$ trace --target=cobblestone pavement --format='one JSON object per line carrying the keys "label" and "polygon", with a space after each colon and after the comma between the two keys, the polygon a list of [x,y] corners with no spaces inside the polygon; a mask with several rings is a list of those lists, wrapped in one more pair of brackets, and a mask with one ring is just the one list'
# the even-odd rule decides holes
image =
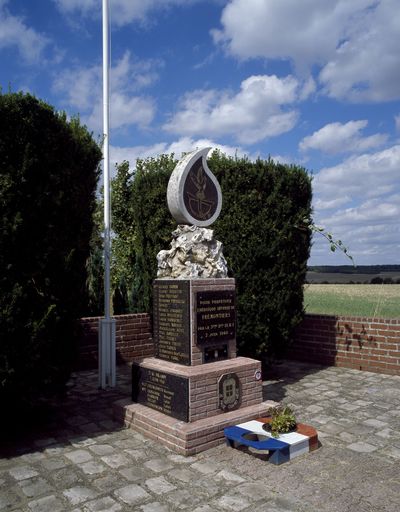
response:
{"label": "cobblestone pavement", "polygon": [[264,385],[265,399],[272,399],[294,406],[298,420],[317,428],[322,446],[316,451],[279,466],[275,466],[250,454],[223,445],[193,457],[184,458],[113,422],[110,403],[130,393],[127,368],[119,368],[117,390],[98,391],[96,372],[81,372],[72,379],[67,396],[54,412],[52,421],[20,439],[3,443],[0,465],[0,511],[56,512],[61,511],[85,512],[120,511],[161,512],[187,510],[194,512],[233,511],[256,512],[398,512],[400,508],[400,376],[389,376],[338,368],[325,368],[294,362],[285,362],[273,369]]}

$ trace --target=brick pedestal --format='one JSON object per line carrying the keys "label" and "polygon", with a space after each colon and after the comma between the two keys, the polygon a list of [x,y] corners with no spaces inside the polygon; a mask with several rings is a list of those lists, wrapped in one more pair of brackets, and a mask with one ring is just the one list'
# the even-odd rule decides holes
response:
{"label": "brick pedestal", "polygon": [[251,420],[265,415],[269,407],[275,403],[262,401],[261,363],[257,360],[236,356],[235,281],[230,279],[166,280],[160,279],[154,282],[154,338],[157,357],[145,359],[132,367],[132,397],[135,404],[125,401],[117,403],[115,413],[128,426],[136,429],[180,453],[186,455],[197,453],[223,441],[223,429],[231,424]]}

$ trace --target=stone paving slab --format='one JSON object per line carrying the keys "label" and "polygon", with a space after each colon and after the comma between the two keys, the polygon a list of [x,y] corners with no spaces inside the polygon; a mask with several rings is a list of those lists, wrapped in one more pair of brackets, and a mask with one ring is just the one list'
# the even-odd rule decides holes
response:
{"label": "stone paving slab", "polygon": [[123,428],[111,418],[111,403],[130,395],[129,368],[118,367],[118,388],[111,390],[97,390],[97,372],[81,372],[72,377],[66,397],[54,407],[52,419],[45,424],[12,440],[3,439],[0,448],[0,512],[56,512],[60,511],[83,512],[119,511],[160,512],[187,510],[194,512],[367,512],[397,512],[400,508],[400,377],[286,361],[271,369],[263,386],[265,400],[275,400],[294,407],[298,420],[317,428],[322,447],[281,466],[272,465],[253,454],[222,445],[192,457],[182,457],[131,430]]}

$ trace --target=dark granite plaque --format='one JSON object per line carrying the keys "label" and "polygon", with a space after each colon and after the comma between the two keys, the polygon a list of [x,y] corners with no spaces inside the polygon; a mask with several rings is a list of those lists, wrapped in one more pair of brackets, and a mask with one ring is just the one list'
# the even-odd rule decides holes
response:
{"label": "dark granite plaque", "polygon": [[197,327],[197,343],[200,344],[211,342],[217,342],[235,339],[236,333],[235,296],[235,290],[205,291],[197,293],[196,309]]}
{"label": "dark granite plaque", "polygon": [[189,214],[195,219],[199,221],[206,221],[214,215],[218,206],[218,192],[215,185],[203,168],[202,161],[202,157],[200,157],[193,165],[189,171],[186,178],[183,189],[183,197],[185,206]]}
{"label": "dark granite plaque", "polygon": [[141,367],[134,363],[132,366],[132,400],[161,412],[167,415],[186,422],[189,422],[189,380],[186,378],[154,370]]}
{"label": "dark granite plaque", "polygon": [[191,361],[190,329],[189,296],[189,282],[176,280],[159,280],[154,283],[153,292],[153,331],[156,357],[165,360],[181,364],[190,365]]}

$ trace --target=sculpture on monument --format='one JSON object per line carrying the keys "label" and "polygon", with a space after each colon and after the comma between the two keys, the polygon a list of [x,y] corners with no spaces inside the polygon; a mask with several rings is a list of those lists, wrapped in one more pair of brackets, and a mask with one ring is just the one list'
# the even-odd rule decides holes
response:
{"label": "sculpture on monument", "polygon": [[222,243],[213,238],[213,230],[205,228],[216,220],[221,210],[222,204],[222,196],[220,187],[218,182],[207,166],[206,156],[211,148],[205,148],[187,154],[176,166],[169,181],[167,192],[168,206],[172,215],[179,224],[177,228],[172,234],[171,250],[161,250],[157,255],[158,267],[157,278],[189,279],[202,278],[225,278],[227,274],[227,266],[222,250]]}

